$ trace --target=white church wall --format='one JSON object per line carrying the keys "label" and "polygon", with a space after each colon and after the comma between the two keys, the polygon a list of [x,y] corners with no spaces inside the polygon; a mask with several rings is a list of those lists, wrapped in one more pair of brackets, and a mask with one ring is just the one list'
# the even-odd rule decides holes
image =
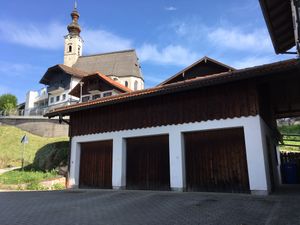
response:
{"label": "white church wall", "polygon": [[132,89],[130,90],[135,90],[135,82],[137,82],[137,90],[141,90],[144,89],[144,81],[140,78],[135,77],[131,76],[127,77],[121,77],[120,76],[119,81],[122,85],[126,86],[125,82],[127,81],[128,83],[128,88]]}

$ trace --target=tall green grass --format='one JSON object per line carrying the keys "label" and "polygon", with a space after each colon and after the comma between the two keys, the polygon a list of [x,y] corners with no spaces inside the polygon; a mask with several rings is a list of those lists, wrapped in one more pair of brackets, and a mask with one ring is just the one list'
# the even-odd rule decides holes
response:
{"label": "tall green grass", "polygon": [[29,143],[25,145],[25,150],[24,155],[25,165],[30,165],[34,160],[37,152],[42,149],[45,153],[57,148],[56,145],[52,143],[63,142],[67,143],[68,139],[67,137],[57,138],[46,138],[35,135],[32,134],[12,126],[0,126],[0,168],[15,166],[21,166],[21,152],[23,147],[20,141],[22,137],[26,134],[29,139]]}
{"label": "tall green grass", "polygon": [[[296,152],[300,152],[300,142],[299,143],[298,140],[300,141],[300,137],[294,136],[286,136],[282,137],[287,140],[284,141],[285,144],[292,145],[299,145],[299,147],[287,146],[281,146],[280,149],[282,151]],[[281,134],[290,134],[294,135],[296,134],[300,135],[300,129],[300,125],[284,125],[278,127]]]}

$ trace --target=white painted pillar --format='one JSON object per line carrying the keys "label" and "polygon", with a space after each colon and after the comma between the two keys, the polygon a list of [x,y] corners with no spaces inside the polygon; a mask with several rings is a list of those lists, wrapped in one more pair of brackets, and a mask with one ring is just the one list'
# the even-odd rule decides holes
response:
{"label": "white painted pillar", "polygon": [[121,137],[117,137],[113,138],[113,148],[112,173],[112,183],[113,189],[125,189],[126,185],[126,140]]}
{"label": "white painted pillar", "polygon": [[282,185],[283,184],[282,180],[281,167],[281,162],[280,151],[280,147],[278,146],[276,146],[276,156],[278,164],[277,165],[278,182],[278,185]]}
{"label": "white painted pillar", "polygon": [[172,190],[177,191],[181,191],[185,190],[186,186],[186,181],[185,160],[184,139],[184,138],[180,131],[174,130],[169,133],[169,147],[170,169],[170,185]]}
{"label": "white painted pillar", "polygon": [[79,182],[79,175],[80,163],[81,147],[80,143],[76,142],[72,140],[71,149],[71,155],[70,166],[69,185],[70,188],[78,188]]}
{"label": "white painted pillar", "polygon": [[262,129],[259,116],[250,119],[244,126],[245,139],[248,170],[250,189],[252,194],[263,195],[267,195],[269,192],[269,180],[267,160],[265,152],[266,150],[264,133]]}

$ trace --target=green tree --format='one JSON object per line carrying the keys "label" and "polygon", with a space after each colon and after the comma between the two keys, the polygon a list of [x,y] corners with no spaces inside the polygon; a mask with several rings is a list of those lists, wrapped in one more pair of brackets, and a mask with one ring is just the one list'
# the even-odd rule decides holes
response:
{"label": "green tree", "polygon": [[16,109],[17,105],[17,97],[11,94],[2,94],[4,95],[0,95],[0,111],[4,111],[2,110],[8,111],[8,112],[13,110]]}

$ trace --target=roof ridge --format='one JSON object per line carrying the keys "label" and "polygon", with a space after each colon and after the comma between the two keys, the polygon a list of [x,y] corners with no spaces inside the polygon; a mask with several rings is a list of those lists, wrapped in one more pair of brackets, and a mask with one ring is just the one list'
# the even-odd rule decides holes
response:
{"label": "roof ridge", "polygon": [[129,50],[124,50],[111,52],[103,53],[88,55],[81,56],[78,58],[82,58],[91,57],[105,55],[120,53],[130,52],[134,52],[137,50],[133,49],[127,49]]}

